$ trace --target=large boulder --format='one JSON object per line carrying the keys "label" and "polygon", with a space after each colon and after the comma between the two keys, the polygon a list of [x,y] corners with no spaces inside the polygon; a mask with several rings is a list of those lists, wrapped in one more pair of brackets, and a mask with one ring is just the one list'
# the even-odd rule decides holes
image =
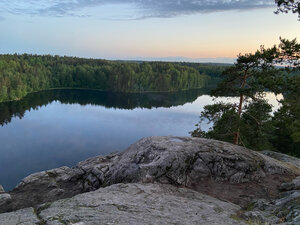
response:
{"label": "large boulder", "polygon": [[103,157],[99,156],[79,163],[76,167],[72,168],[65,167],[35,174],[26,178],[13,190],[9,193],[12,199],[11,203],[5,205],[4,207],[0,205],[0,212],[4,212],[37,205],[46,202],[73,196],[79,193],[91,191],[118,183],[153,183],[170,184],[181,187],[185,186],[206,194],[244,206],[254,199],[263,198],[273,198],[278,196],[281,184],[291,182],[295,177],[300,175],[299,169],[288,164],[251,150],[227,143],[213,140],[187,137],[151,137],[143,139],[132,145],[124,152]]}
{"label": "large boulder", "polygon": [[183,137],[151,137],[143,139],[129,147],[111,167],[104,176],[102,185],[107,186],[115,183],[142,182],[157,182],[190,187],[200,192],[244,206],[250,201],[254,199],[263,197],[272,198],[277,196],[279,192],[280,186],[283,182],[289,182],[299,174],[299,169],[290,167],[289,165],[254,151],[224,142],[197,138]]}

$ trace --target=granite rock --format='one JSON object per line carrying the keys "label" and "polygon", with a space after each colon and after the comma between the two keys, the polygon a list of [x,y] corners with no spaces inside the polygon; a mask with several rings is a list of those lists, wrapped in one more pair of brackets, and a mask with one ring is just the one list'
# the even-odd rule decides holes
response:
{"label": "granite rock", "polygon": [[[33,224],[58,225],[97,225],[106,224],[123,225],[174,224],[181,224],[198,225],[203,224],[207,225],[232,224],[245,224],[241,221],[235,220],[232,217],[240,207],[228,202],[224,202],[214,198],[186,188],[178,188],[170,185],[162,184],[141,184],[133,183],[131,184],[118,184],[96,190],[88,193],[80,194],[74,197],[57,201],[52,203],[48,203],[38,206],[34,210],[31,208],[15,212],[0,214],[0,225]],[[21,218],[19,215],[25,215]]]}
{"label": "granite rock", "polygon": [[205,194],[243,206],[247,205],[250,201],[264,197],[271,198],[278,196],[282,183],[289,183],[296,177],[300,175],[300,170],[296,167],[292,167],[288,164],[251,150],[242,147],[219,141],[187,137],[150,137],[142,139],[123,152],[109,155],[95,157],[81,162],[74,168],[63,167],[33,174],[23,180],[14,190],[10,191],[11,201],[4,205],[0,205],[0,213],[30,207],[34,207],[39,204],[60,199],[68,198],[81,193],[92,191],[118,183],[152,183],[171,184],[175,186],[185,186]]}

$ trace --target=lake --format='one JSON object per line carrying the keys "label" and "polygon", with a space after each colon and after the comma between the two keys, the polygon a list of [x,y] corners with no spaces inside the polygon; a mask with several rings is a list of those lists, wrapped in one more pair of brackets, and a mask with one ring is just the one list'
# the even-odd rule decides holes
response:
{"label": "lake", "polygon": [[[32,173],[63,166],[75,166],[78,162],[94,156],[107,154],[124,150],[131,144],[146,136],[162,136],[174,135],[187,136],[194,128],[199,119],[199,115],[204,105],[212,103],[213,99],[208,94],[207,90],[195,90],[172,93],[161,93],[127,94],[81,90],[53,90],[30,94],[20,101],[4,103],[0,103],[0,182],[6,190],[11,190],[25,177]],[[268,98],[276,105],[276,98],[270,94]],[[203,129],[208,129],[208,125]]]}

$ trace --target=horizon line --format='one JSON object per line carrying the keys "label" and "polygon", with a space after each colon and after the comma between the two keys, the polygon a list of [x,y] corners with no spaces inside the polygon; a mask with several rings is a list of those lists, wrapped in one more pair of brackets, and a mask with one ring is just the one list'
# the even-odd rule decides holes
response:
{"label": "horizon line", "polygon": [[232,64],[236,61],[237,57],[233,58],[234,57],[202,57],[196,58],[180,56],[176,56],[154,57],[139,57],[141,56],[133,57],[123,57],[125,58],[119,57],[99,57],[81,56],[69,55],[59,54],[55,54],[47,53],[49,54],[28,53],[20,53],[14,52],[16,53],[0,53],[0,55],[22,55],[43,56],[49,56],[56,57],[54,56],[63,57],[69,57],[85,59],[101,60],[114,61],[130,61],[135,62],[133,61],[152,62],[168,62],[189,63],[209,63],[228,64]]}

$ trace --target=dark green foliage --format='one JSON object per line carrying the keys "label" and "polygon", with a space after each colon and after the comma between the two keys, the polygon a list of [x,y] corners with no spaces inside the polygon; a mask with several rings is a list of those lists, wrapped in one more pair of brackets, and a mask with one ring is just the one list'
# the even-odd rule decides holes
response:
{"label": "dark green foliage", "polygon": [[267,79],[272,80],[274,76],[273,65],[273,60],[278,54],[275,47],[267,49],[262,48],[254,54],[249,53],[244,55],[239,55],[235,64],[235,65],[228,68],[222,73],[222,82],[220,82],[218,86],[212,93],[215,96],[238,96],[242,95],[253,98],[254,94],[255,96],[258,91],[264,91],[265,89],[264,83],[265,83]]}
{"label": "dark green foliage", "polygon": [[295,156],[300,157],[300,88],[299,90],[300,84],[300,75],[296,75],[289,78],[286,84],[284,91],[284,100],[281,100],[282,106],[274,115],[272,123],[275,128],[272,140],[275,148],[281,152],[290,154]]}
{"label": "dark green foliage", "polygon": [[270,139],[274,130],[274,126],[271,122],[271,116],[272,108],[270,104],[268,104],[266,100],[262,99],[257,99],[246,105],[243,113],[241,119],[240,138],[243,146],[251,146],[251,148],[255,150],[259,150],[272,149],[272,143]]}
{"label": "dark green foliage", "polygon": [[[232,135],[234,144],[243,144],[242,135],[241,136],[242,122],[241,120],[248,101],[259,102],[263,101],[262,94],[265,90],[263,83],[266,79],[269,79],[274,74],[269,72],[272,67],[274,59],[278,54],[276,47],[266,49],[262,48],[254,54],[239,55],[235,64],[224,71],[222,75],[224,78],[218,86],[212,93],[215,96],[239,96],[239,101],[235,104],[231,104],[230,115],[231,117],[228,117],[228,110],[222,114],[219,120],[223,122],[224,118],[234,124],[227,133],[226,136]],[[228,129],[228,125],[226,128],[224,123],[222,129]],[[220,137],[214,136],[215,139]],[[218,127],[214,127],[215,131]],[[231,118],[234,114],[234,118]],[[226,135],[223,132],[222,135]]]}
{"label": "dark green foliage", "polygon": [[[220,102],[212,105],[207,105],[204,107],[204,111],[201,112],[200,121],[197,125],[197,129],[190,133],[194,137],[212,138],[213,139],[220,140],[233,143],[233,135],[235,134],[237,127],[237,121],[238,115],[233,104],[228,104]],[[212,123],[213,125],[211,129],[207,132],[205,132],[201,129],[201,125],[203,122]]]}
{"label": "dark green foliage", "polygon": [[[127,62],[120,62],[101,60],[53,56],[48,55],[44,56],[30,55],[13,55],[0,55],[0,101],[6,101],[19,99],[31,92],[54,88],[79,88],[96,89],[120,92],[139,92],[174,91],[205,87],[211,78],[205,72],[212,70],[213,66],[210,67],[206,65],[201,67],[201,64],[197,64],[197,69],[187,65],[183,65],[179,63],[155,62],[143,62],[139,63]],[[224,67],[220,66],[216,71],[209,73],[218,76]]]}
{"label": "dark green foliage", "polygon": [[280,69],[278,76],[274,80],[277,85],[268,85],[269,89],[275,92],[283,94],[284,98],[281,102],[282,106],[274,115],[272,119],[272,124],[274,127],[274,131],[271,140],[275,149],[281,152],[300,157],[300,43],[298,43],[296,39],[290,40],[280,38],[281,42],[279,46],[279,57],[277,61],[286,67]]}
{"label": "dark green foliage", "polygon": [[278,53],[278,57],[277,61],[286,67],[286,69],[290,70],[291,68],[298,69],[300,68],[298,68],[300,65],[300,43],[298,43],[296,39],[290,40],[282,38],[280,38],[281,43],[279,45]]}
{"label": "dark green foliage", "polygon": [[[235,96],[240,99],[235,103],[218,103],[206,106],[200,117],[200,122],[191,134],[196,137],[203,137],[216,139],[242,145],[249,148],[257,150],[263,150],[268,149],[275,150],[300,157],[300,50],[300,45],[295,39],[291,41],[284,39],[280,39],[281,43],[276,47],[269,49],[262,48],[254,54],[239,55],[236,65],[227,69],[223,74],[224,78],[217,88],[212,92],[214,96]],[[278,94],[282,94],[285,98],[281,101],[282,107],[272,115],[271,113],[272,107],[265,101],[264,94],[265,91],[270,91]],[[201,129],[201,122],[213,122],[212,128],[206,132]],[[281,63],[280,67],[276,66]]]}
{"label": "dark green foliage", "polygon": [[[240,119],[235,104],[228,103],[220,103],[205,106],[204,111],[200,114],[201,121],[196,125],[197,129],[192,132],[192,136],[214,139],[232,143],[234,143],[233,137],[238,129],[240,129],[239,144],[243,145],[255,150],[270,149],[272,145],[269,140],[271,134],[274,128],[271,122],[271,106],[267,102],[262,99],[256,99],[256,100],[246,103]],[[213,125],[209,131],[205,132],[201,130],[201,124],[204,122],[213,123]]]}
{"label": "dark green foliage", "polygon": [[223,80],[222,79],[221,74],[229,67],[233,65],[231,64],[223,64],[217,63],[219,64],[211,63],[180,63],[181,65],[191,67],[199,71],[199,73],[208,75],[209,76],[208,85],[212,86],[216,86],[216,84]]}
{"label": "dark green foliage", "polygon": [[300,1],[298,0],[275,0],[276,3],[278,7],[276,12],[274,13],[286,13],[291,12],[297,14],[300,21]]}

